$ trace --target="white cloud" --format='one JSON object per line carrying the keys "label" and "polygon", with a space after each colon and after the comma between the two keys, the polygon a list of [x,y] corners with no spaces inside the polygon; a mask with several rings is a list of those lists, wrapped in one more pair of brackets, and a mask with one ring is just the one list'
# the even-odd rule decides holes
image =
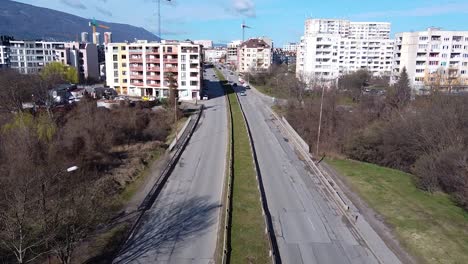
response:
{"label": "white cloud", "polygon": [[232,0],[232,9],[238,14],[248,17],[255,17],[256,15],[255,5],[253,1],[251,0]]}
{"label": "white cloud", "polygon": [[87,9],[87,7],[79,0],[61,0],[62,3],[73,8],[80,9]]}

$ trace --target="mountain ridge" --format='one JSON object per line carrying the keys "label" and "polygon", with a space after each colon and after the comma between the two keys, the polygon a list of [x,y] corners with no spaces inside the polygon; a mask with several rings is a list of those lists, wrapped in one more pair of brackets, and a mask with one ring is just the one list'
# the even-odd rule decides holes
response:
{"label": "mountain ridge", "polygon": [[[36,40],[41,39],[45,40],[68,41],[81,40],[81,32],[88,32],[90,41],[92,29],[88,26],[89,19],[63,12],[47,8],[30,5],[9,0],[1,0],[0,9],[0,35],[9,35],[18,40]],[[109,31],[97,27],[97,32],[101,32],[101,42],[103,38],[103,32],[108,31],[112,32],[112,36],[113,42],[133,41],[134,39],[159,40],[157,36],[143,28],[121,23],[115,23],[98,20],[95,21],[110,27]]]}

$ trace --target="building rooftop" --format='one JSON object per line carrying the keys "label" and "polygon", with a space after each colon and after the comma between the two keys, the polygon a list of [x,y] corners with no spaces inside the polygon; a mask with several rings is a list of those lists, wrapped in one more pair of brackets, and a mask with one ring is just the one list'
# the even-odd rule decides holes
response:
{"label": "building rooftop", "polygon": [[255,39],[250,39],[246,41],[240,45],[241,49],[242,47],[253,48],[270,48],[270,47],[264,40],[260,39],[257,39],[253,38]]}

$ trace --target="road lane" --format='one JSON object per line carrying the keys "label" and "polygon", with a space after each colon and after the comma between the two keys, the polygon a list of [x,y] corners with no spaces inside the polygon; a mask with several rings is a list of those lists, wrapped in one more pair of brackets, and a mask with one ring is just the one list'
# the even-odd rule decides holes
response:
{"label": "road lane", "polygon": [[[305,165],[299,158],[272,121],[264,99],[252,91],[247,90],[247,96],[239,96],[251,128],[253,138],[256,149],[267,198],[281,257],[283,263],[379,263],[367,247],[354,235],[354,231],[339,212],[334,203],[326,199],[320,181],[305,169]],[[230,81],[238,83],[237,77],[224,72]],[[244,88],[238,87],[237,92]]]}
{"label": "road lane", "polygon": [[125,251],[113,263],[214,263],[216,245],[219,228],[223,185],[224,184],[227,141],[227,114],[224,93],[219,83],[213,75],[213,69],[208,69],[205,75],[205,81],[208,86],[207,92],[212,99],[204,101],[205,109],[198,126],[170,177],[151,209],[147,211],[140,225],[125,246]]}

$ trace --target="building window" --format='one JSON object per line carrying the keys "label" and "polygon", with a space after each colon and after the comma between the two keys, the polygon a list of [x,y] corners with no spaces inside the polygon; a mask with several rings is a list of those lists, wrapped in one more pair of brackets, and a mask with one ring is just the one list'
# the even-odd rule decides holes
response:
{"label": "building window", "polygon": [[122,55],[121,57],[122,59],[126,59],[126,55]]}
{"label": "building window", "polygon": [[113,55],[113,61],[117,61],[118,60],[118,56],[117,55]]}
{"label": "building window", "polygon": [[420,36],[419,39],[420,41],[424,41],[428,40],[428,37],[426,36]]}
{"label": "building window", "polygon": [[181,64],[181,71],[185,71],[186,69],[186,64]]}
{"label": "building window", "polygon": [[114,63],[114,65],[113,63],[114,69],[118,68],[118,63]]}
{"label": "building window", "polygon": [[186,55],[181,55],[181,62],[186,62]]}
{"label": "building window", "polygon": [[181,81],[181,86],[186,86],[186,81]]}

